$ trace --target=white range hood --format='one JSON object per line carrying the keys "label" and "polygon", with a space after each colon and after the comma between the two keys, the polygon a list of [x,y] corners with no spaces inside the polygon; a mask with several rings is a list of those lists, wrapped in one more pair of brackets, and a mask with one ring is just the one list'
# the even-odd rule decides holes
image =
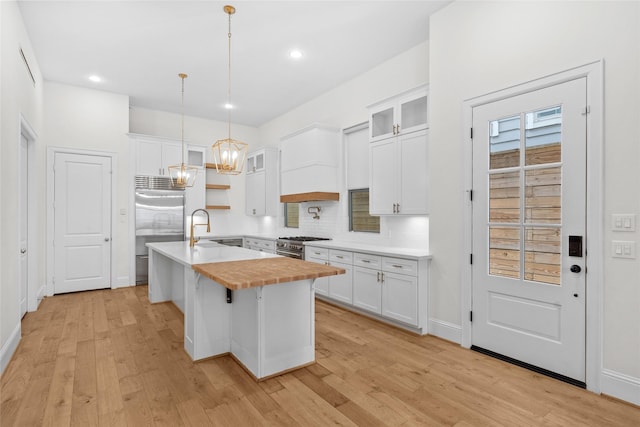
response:
{"label": "white range hood", "polygon": [[281,139],[281,202],[291,203],[311,201],[339,201],[339,160],[340,132],[338,128],[317,123],[286,136]]}

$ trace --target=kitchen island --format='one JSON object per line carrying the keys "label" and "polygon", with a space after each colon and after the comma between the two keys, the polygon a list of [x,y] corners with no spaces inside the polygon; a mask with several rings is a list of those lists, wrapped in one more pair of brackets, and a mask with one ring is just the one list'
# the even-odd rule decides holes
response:
{"label": "kitchen island", "polygon": [[313,363],[315,359],[315,315],[314,282],[316,278],[345,273],[343,269],[321,265],[242,248],[224,246],[213,242],[199,243],[191,249],[187,242],[149,243],[149,300],[153,303],[171,301],[184,313],[184,348],[194,361],[230,353],[255,379],[262,379]]}

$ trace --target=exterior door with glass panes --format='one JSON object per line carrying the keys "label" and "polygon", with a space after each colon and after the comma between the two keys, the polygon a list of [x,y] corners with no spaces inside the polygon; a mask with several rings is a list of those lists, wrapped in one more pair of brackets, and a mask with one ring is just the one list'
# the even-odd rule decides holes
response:
{"label": "exterior door with glass panes", "polygon": [[472,345],[581,382],[585,381],[585,349],[586,255],[585,251],[586,209],[586,78],[582,78],[519,95],[473,108],[473,188]]}

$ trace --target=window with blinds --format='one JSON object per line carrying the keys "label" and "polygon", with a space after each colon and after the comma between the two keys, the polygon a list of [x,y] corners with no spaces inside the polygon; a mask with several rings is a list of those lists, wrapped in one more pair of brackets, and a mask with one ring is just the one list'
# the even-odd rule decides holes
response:
{"label": "window with blinds", "polygon": [[299,203],[284,203],[284,226],[290,228],[299,228]]}
{"label": "window with blinds", "polygon": [[369,188],[363,189],[349,190],[349,231],[362,232],[367,232],[380,233],[380,220],[379,216],[371,216],[369,213]]}

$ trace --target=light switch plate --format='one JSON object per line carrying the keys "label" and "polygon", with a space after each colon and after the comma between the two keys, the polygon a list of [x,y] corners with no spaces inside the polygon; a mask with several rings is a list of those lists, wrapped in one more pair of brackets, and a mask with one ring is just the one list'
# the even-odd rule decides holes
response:
{"label": "light switch plate", "polygon": [[636,214],[612,214],[612,231],[626,231],[631,232],[635,231],[635,227],[636,219],[635,221]]}
{"label": "light switch plate", "polygon": [[612,241],[612,257],[617,258],[622,258],[635,259],[635,242],[631,241]]}

